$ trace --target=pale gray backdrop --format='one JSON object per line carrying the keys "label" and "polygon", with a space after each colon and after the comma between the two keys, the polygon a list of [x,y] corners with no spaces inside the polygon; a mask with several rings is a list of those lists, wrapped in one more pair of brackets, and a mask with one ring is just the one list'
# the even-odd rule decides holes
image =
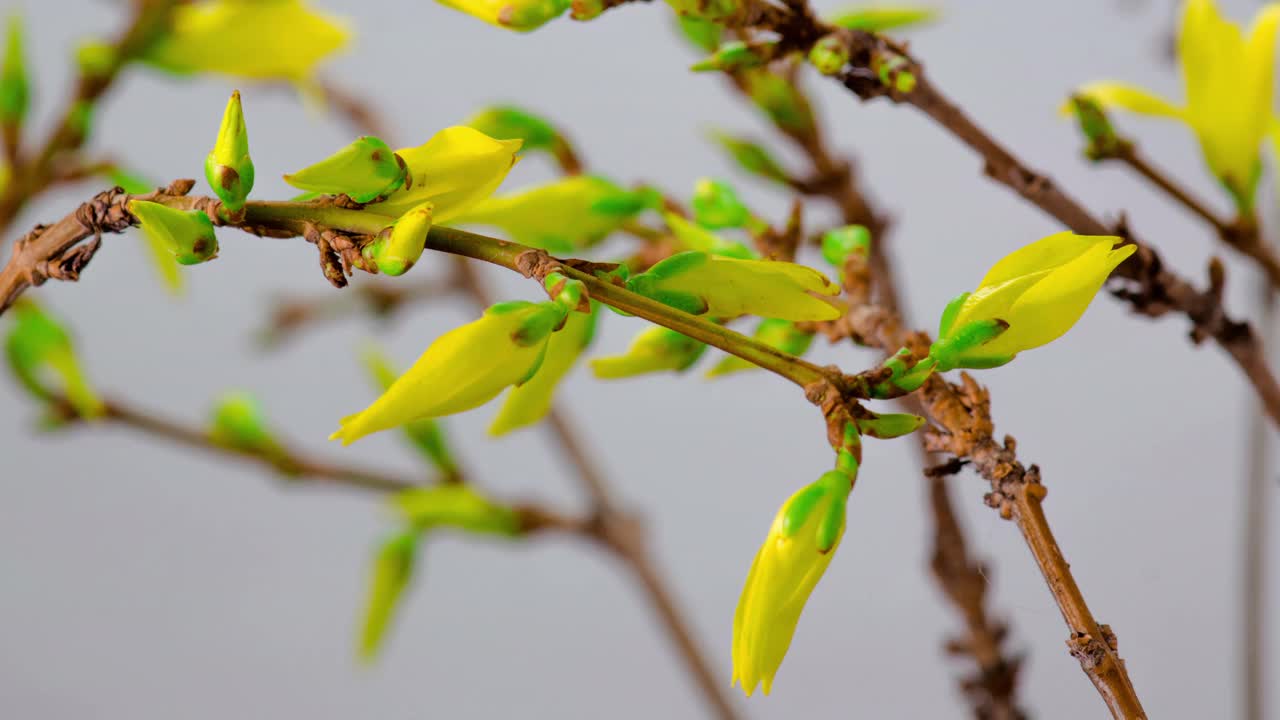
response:
{"label": "pale gray backdrop", "polygon": [[[358,667],[351,646],[371,546],[388,525],[379,505],[359,494],[284,488],[255,467],[192,454],[118,428],[35,436],[33,407],[8,381],[0,382],[0,716],[8,718],[703,718],[703,704],[628,576],[599,553],[572,541],[544,540],[519,547],[445,539],[431,543],[422,577],[378,666]],[[1189,345],[1183,320],[1146,321],[1103,297],[1069,338],[980,377],[992,390],[998,431],[1016,434],[1022,459],[1042,464],[1051,522],[1094,611],[1115,629],[1135,684],[1153,718],[1218,718],[1235,712],[1237,560],[1248,390],[1221,351]],[[401,140],[416,143],[489,101],[514,100],[566,123],[591,166],[625,181],[644,179],[686,193],[698,177],[732,172],[702,135],[712,125],[764,134],[767,129],[715,78],[687,73],[692,56],[676,37],[662,3],[621,8],[588,25],[561,20],[530,36],[511,35],[424,0],[323,1],[362,30],[356,49],[333,64],[331,76],[380,103]],[[256,353],[249,340],[277,292],[326,292],[311,246],[224,232],[220,260],[189,272],[189,296],[173,303],[159,289],[136,237],[111,238],[79,285],[49,284],[39,297],[74,323],[97,384],[143,405],[198,422],[215,390],[242,386],[262,395],[273,417],[309,450],[413,472],[418,465],[389,432],[345,450],[324,441],[338,419],[371,398],[352,351],[376,335],[402,363],[471,312],[460,303],[415,309],[387,328],[351,321],[306,336],[277,355]],[[750,559],[782,498],[829,467],[830,456],[814,412],[788,384],[757,374],[714,383],[664,376],[605,385],[578,371],[561,394],[625,498],[651,517],[657,554],[726,686],[732,612]],[[1180,97],[1179,79],[1161,55],[1170,13],[1165,3],[979,1],[947,4],[945,22],[913,35],[937,82],[995,132],[1109,218],[1123,210],[1179,271],[1200,279],[1214,239],[1189,216],[1119,169],[1092,169],[1079,158],[1076,134],[1054,111],[1073,83],[1114,75]],[[960,718],[966,714],[953,682],[962,665],[941,657],[940,639],[960,626],[926,573],[925,498],[906,441],[870,443],[840,553],[809,605],[771,697],[733,698],[748,717]],[[863,105],[813,76],[835,147],[858,152],[871,188],[897,218],[894,251],[922,325],[1006,251],[1060,228],[981,175],[977,159],[918,115],[880,103]],[[982,505],[983,482],[966,473],[953,481],[975,549],[994,563],[994,610],[1013,624],[1010,648],[1030,654],[1018,696],[1040,718],[1104,717],[1103,704],[1064,646],[1067,631],[1016,529]],[[104,104],[94,144],[158,179],[198,175],[230,85],[217,79],[183,84],[149,72],[132,73]],[[278,177],[347,142],[350,132],[283,93],[245,88],[261,196],[288,192]],[[492,488],[577,505],[572,479],[535,430],[493,444],[482,437],[492,408],[450,422],[467,461]],[[42,118],[66,93],[73,41],[118,27],[120,4],[85,0],[18,0],[30,20]],[[1125,120],[1152,153],[1224,209],[1187,131],[1167,123]],[[25,212],[20,225],[59,218],[92,187],[52,195]],[[619,352],[642,323],[607,315],[596,352]],[[1251,313],[1253,273],[1232,261],[1231,307]],[[822,347],[814,356],[855,369],[873,361],[867,353]],[[742,190],[756,206],[777,214],[785,200],[746,180]],[[540,158],[514,171],[509,187],[551,176]],[[536,297],[529,283],[494,272],[507,298]],[[1245,17],[1255,5],[1236,1],[1230,11]],[[431,256],[412,275],[430,274]]]}

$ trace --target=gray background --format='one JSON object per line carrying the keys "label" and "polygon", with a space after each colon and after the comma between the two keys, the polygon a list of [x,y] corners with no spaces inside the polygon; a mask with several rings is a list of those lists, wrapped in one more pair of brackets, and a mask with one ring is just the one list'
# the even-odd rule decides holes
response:
{"label": "gray background", "polygon": [[[702,717],[702,704],[628,576],[593,549],[562,539],[516,546],[441,538],[429,547],[424,571],[379,665],[361,668],[351,646],[371,547],[390,523],[376,502],[357,494],[283,488],[257,468],[188,453],[118,428],[35,436],[33,407],[6,381],[0,395],[0,715],[13,718]],[[1136,685],[1152,717],[1221,717],[1236,710],[1237,526],[1241,513],[1248,390],[1220,350],[1190,347],[1182,320],[1144,321],[1104,297],[1069,338],[980,377],[992,390],[998,431],[1017,435],[1020,457],[1043,466],[1051,523],[1098,618],[1114,626]],[[685,72],[692,55],[677,39],[662,5],[621,8],[588,25],[559,21],[530,36],[513,36],[423,0],[324,1],[363,30],[356,49],[333,63],[331,76],[379,102],[406,145],[496,99],[524,103],[566,123],[591,167],[625,181],[644,179],[685,194],[698,177],[731,172],[701,133],[713,125],[765,135],[767,129],[715,79]],[[240,386],[261,394],[277,422],[309,450],[413,472],[417,464],[389,432],[344,450],[323,440],[339,418],[371,398],[352,351],[376,335],[401,362],[411,361],[434,336],[471,316],[462,302],[415,309],[387,328],[354,320],[308,335],[278,354],[257,354],[249,341],[276,293],[326,290],[310,246],[225,232],[220,260],[190,272],[188,297],[173,303],[159,289],[136,237],[112,238],[79,285],[50,285],[39,296],[74,324],[99,387],[174,416],[200,422],[214,391]],[[831,462],[815,413],[788,384],[757,374],[714,383],[668,376],[605,385],[577,371],[562,395],[626,499],[651,517],[656,551],[727,686],[731,615],[751,557],[780,501]],[[1161,54],[1171,12],[1164,3],[990,1],[949,4],[944,22],[913,35],[936,80],[993,131],[1108,217],[1123,210],[1178,270],[1199,279],[1215,241],[1195,220],[1117,168],[1093,169],[1079,158],[1076,133],[1054,110],[1073,84],[1114,75],[1181,98],[1178,76]],[[961,666],[940,656],[940,639],[960,626],[926,574],[925,498],[905,441],[870,444],[841,551],[807,609],[772,697],[733,698],[749,717],[963,717],[953,678]],[[922,325],[1006,251],[1059,228],[1006,191],[980,179],[978,161],[918,115],[880,103],[862,106],[810,75],[837,148],[857,151],[875,194],[897,216],[894,250]],[[1031,654],[1018,696],[1041,718],[1103,717],[1102,703],[1063,645],[1067,632],[1016,529],[982,506],[983,482],[965,474],[953,482],[973,544],[994,563],[994,608],[1014,626],[1010,647]],[[145,71],[130,75],[104,105],[95,143],[157,179],[198,175],[230,85],[217,79],[184,84]],[[245,88],[261,197],[287,193],[278,177],[347,142],[350,131],[279,92]],[[494,443],[482,438],[492,407],[450,421],[466,460],[492,489],[578,506],[572,480],[536,430]],[[26,0],[43,118],[66,94],[73,40],[117,27],[120,5],[86,0]],[[1224,210],[1188,131],[1159,121],[1125,120],[1151,152]],[[28,210],[19,226],[58,218],[92,188],[55,193]],[[620,351],[641,323],[609,315],[595,352]],[[1231,306],[1251,312],[1252,272],[1232,261]],[[873,359],[848,347],[821,348],[814,356],[855,370]],[[531,158],[513,173],[508,188],[551,176],[545,161]],[[785,199],[743,180],[750,201],[776,215]],[[530,284],[494,273],[507,298],[534,298]],[[1245,18],[1255,4],[1235,2],[1230,12]],[[413,275],[431,274],[431,257]]]}

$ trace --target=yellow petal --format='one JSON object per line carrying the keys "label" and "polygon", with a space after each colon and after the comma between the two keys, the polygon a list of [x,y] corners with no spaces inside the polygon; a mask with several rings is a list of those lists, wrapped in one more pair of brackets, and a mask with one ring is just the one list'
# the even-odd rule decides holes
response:
{"label": "yellow petal", "polygon": [[526,345],[516,343],[512,336],[537,313],[545,312],[545,304],[522,303],[519,309],[496,312],[492,307],[478,320],[455,329],[437,338],[408,370],[365,410],[342,419],[340,429],[329,436],[347,445],[368,434],[399,426],[420,418],[444,416],[475,408],[491,400],[507,387],[524,381],[538,366],[546,345],[546,339]]}
{"label": "yellow petal", "polygon": [[595,318],[594,313],[569,312],[563,328],[553,333],[547,345],[546,355],[540,367],[531,379],[510,391],[501,409],[488,430],[490,435],[498,436],[535,423],[542,419],[550,409],[555,390],[560,382],[573,366],[589,342],[594,330]]}
{"label": "yellow petal", "polygon": [[260,80],[280,79],[302,82],[308,79],[322,60],[346,46],[350,35],[343,23],[332,16],[312,10],[303,0],[213,0],[180,5],[174,11],[172,29],[147,52],[146,60],[179,72],[210,72]]}
{"label": "yellow petal", "polygon": [[1098,244],[1076,259],[1053,270],[1019,297],[1003,318],[1011,325],[1007,331],[982,347],[982,353],[993,355],[1011,355],[1044,345],[1062,336],[1078,322],[1114,268],[1137,249],[1135,245],[1129,245],[1113,250],[1109,245]]}
{"label": "yellow petal", "polygon": [[1095,246],[1104,245],[1110,247],[1121,239],[1117,237],[1078,235],[1069,231],[1063,231],[1046,237],[1022,247],[1005,256],[992,267],[979,284],[979,288],[997,285],[1027,274],[1049,270],[1072,261]]}
{"label": "yellow petal", "polygon": [[[1077,89],[1076,93],[1090,98],[1104,108],[1119,108],[1143,115],[1160,116],[1174,118],[1182,117],[1182,111],[1163,99],[1143,89],[1125,83],[1109,81],[1100,81],[1085,85]],[[1068,102],[1062,108],[1063,114],[1072,112]]]}
{"label": "yellow petal", "polygon": [[380,213],[397,216],[426,201],[434,202],[434,220],[438,225],[450,221],[493,193],[497,189],[517,160],[516,153],[521,145],[521,140],[496,140],[467,126],[453,126],[440,131],[423,145],[396,151],[409,167],[411,181],[408,187],[394,193],[378,207]]}
{"label": "yellow petal", "polygon": [[595,358],[589,362],[594,375],[601,379],[620,379],[660,371],[682,371],[691,366],[705,351],[707,346],[680,333],[661,326],[654,326],[646,329],[636,336],[625,353],[621,355]]}
{"label": "yellow petal", "polygon": [[651,290],[688,295],[700,299],[708,316],[718,318],[732,318],[747,314],[796,321],[834,320],[842,315],[842,310],[835,304],[818,296],[833,296],[839,294],[839,288],[817,270],[794,263],[744,259],[705,255],[705,262],[688,264],[687,269],[666,273],[667,267],[677,267],[685,260],[678,254],[656,265],[647,273],[652,279],[645,278],[637,287],[646,287],[645,294],[651,294]]}
{"label": "yellow petal", "polygon": [[457,218],[458,223],[490,225],[499,228],[511,239],[522,244],[555,251],[567,251],[592,245],[602,240],[621,225],[628,216],[596,210],[596,202],[624,191],[612,182],[600,177],[580,175],[543,184],[515,193],[486,199]]}

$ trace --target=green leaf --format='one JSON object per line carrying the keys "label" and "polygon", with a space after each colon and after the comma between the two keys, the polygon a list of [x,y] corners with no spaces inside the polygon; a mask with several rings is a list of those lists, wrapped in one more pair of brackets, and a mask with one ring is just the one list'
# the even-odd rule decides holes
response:
{"label": "green leaf", "polygon": [[828,17],[828,22],[839,27],[870,32],[880,32],[933,22],[939,15],[939,11],[934,8],[919,6],[904,5],[895,7],[885,6],[852,8],[837,12]]}

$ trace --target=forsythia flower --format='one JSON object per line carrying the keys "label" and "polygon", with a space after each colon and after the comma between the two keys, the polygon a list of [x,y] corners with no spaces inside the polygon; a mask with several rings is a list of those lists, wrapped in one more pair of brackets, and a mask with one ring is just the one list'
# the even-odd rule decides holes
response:
{"label": "forsythia flower", "polygon": [[559,383],[572,368],[581,354],[590,343],[595,330],[596,314],[594,307],[592,312],[569,311],[563,328],[553,334],[548,342],[545,356],[541,365],[531,379],[510,391],[501,409],[488,429],[490,435],[498,436],[535,423],[542,419],[550,409],[554,392]]}
{"label": "forsythia flower", "polygon": [[706,314],[715,318],[732,318],[746,314],[797,321],[834,320],[842,315],[840,307],[819,296],[835,296],[840,289],[817,270],[793,263],[729,258],[690,250],[670,257],[656,264],[647,271],[628,280],[627,285],[632,291],[693,314]]}
{"label": "forsythia flower", "polygon": [[1100,82],[1084,86],[1078,92],[1103,106],[1118,106],[1136,113],[1174,118],[1187,124],[1197,135],[1208,167],[1229,191],[1242,211],[1250,210],[1261,169],[1259,153],[1264,136],[1270,131],[1274,143],[1280,141],[1280,127],[1273,110],[1273,85],[1276,31],[1280,24],[1280,4],[1271,3],[1259,10],[1246,37],[1238,26],[1222,17],[1213,0],[1186,0],[1177,45],[1186,94],[1186,104],[1182,109],[1141,89],[1123,83]]}
{"label": "forsythia flower", "polygon": [[427,201],[433,202],[433,222],[443,223],[454,219],[494,192],[517,161],[516,153],[521,147],[521,140],[497,140],[467,126],[454,126],[439,131],[423,145],[395,151],[409,167],[409,178],[404,187],[391,194],[376,210],[379,214],[397,216]]}
{"label": "forsythia flower", "polygon": [[608,204],[611,199],[628,197],[632,194],[604,178],[586,175],[579,175],[543,184],[519,192],[484,200],[457,218],[458,223],[490,225],[501,229],[513,240],[522,244],[554,251],[567,251],[592,245],[602,240],[643,207],[631,207],[617,213]]}
{"label": "forsythia flower", "polygon": [[522,384],[531,378],[541,364],[549,336],[563,322],[565,310],[553,303],[507,302],[489,307],[480,319],[455,329],[437,338],[408,370],[364,411],[342,418],[341,427],[329,437],[348,445],[366,435],[420,419],[459,413],[487,403],[509,386]]}
{"label": "forsythia flower", "polygon": [[148,50],[143,59],[162,68],[176,72],[210,72],[257,80],[285,80],[300,83],[309,82],[320,62],[348,44],[349,33],[340,20],[313,10],[302,0],[209,0],[178,5],[174,12],[171,30]]}
{"label": "forsythia flower", "polygon": [[1136,250],[1134,244],[1113,248],[1120,238],[1108,236],[1084,236],[1062,231],[1012,252],[992,267],[974,292],[963,294],[952,300],[943,313],[937,340],[929,353],[937,362],[937,371],[943,371],[957,367],[988,368],[1006,364],[1020,352],[1042,346],[1065,334],[1081,317],[1113,269]]}
{"label": "forsythia flower", "polygon": [[748,697],[761,684],[766,695],[789,647],[804,605],[827,568],[844,532],[846,501],[854,480],[845,472],[833,470],[791,496],[780,509],[765,541],[754,559],[734,616],[732,656],[734,683],[740,683]]}
{"label": "forsythia flower", "polygon": [[[402,428],[403,433],[407,440],[446,476],[456,477],[460,471],[447,442],[442,425],[430,417],[406,423]],[[399,375],[385,356],[374,347],[367,347],[360,355],[367,371],[381,391],[386,391],[395,382]]]}
{"label": "forsythia flower", "polygon": [[571,6],[570,0],[438,0],[443,4],[451,8],[470,15],[498,27],[523,32],[531,31],[560,16]]}
{"label": "forsythia flower", "polygon": [[617,379],[666,370],[679,372],[691,367],[705,351],[706,345],[673,330],[660,326],[653,326],[643,331],[635,337],[627,351],[623,355],[595,358],[590,363],[593,373],[599,379]]}

